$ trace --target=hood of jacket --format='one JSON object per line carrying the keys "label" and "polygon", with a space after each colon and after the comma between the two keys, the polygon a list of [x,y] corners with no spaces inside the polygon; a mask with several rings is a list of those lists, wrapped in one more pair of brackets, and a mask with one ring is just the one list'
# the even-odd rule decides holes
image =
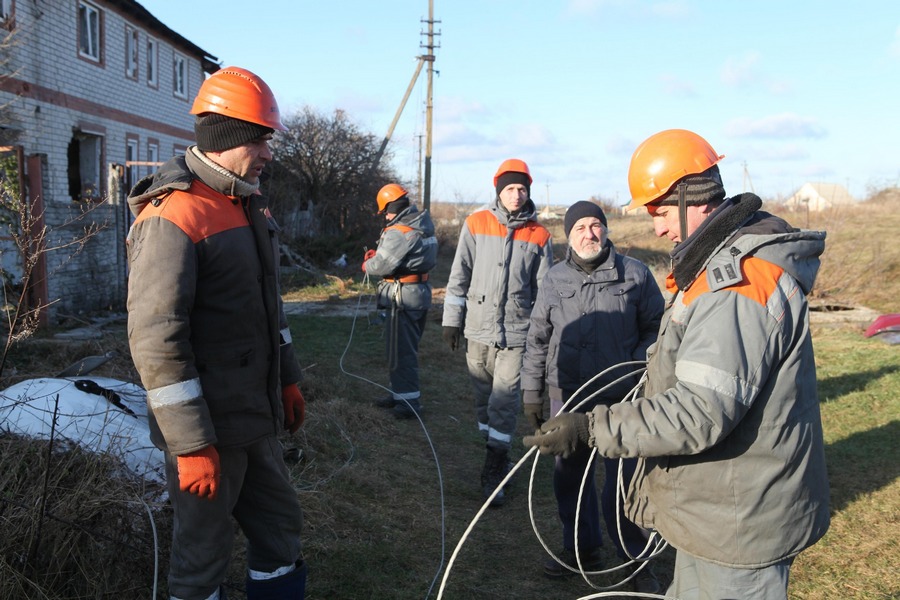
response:
{"label": "hood of jacket", "polygon": [[128,204],[132,212],[136,217],[149,201],[177,190],[184,191],[189,189],[194,179],[198,179],[214,190],[229,196],[247,196],[258,194],[259,183],[251,183],[239,177],[235,174],[214,162],[198,150],[196,146],[190,146],[184,155],[175,156],[162,165],[156,172],[139,180],[129,193]]}
{"label": "hood of jacket", "polygon": [[[761,200],[754,194],[745,193],[728,199],[686,240],[675,247],[672,252],[674,281],[678,289],[686,289],[701,272],[709,267],[712,260],[717,264],[731,263],[731,273],[740,273],[739,263],[742,258],[753,255],[781,267],[797,281],[805,293],[809,293],[814,283],[820,264],[819,257],[824,250],[825,232],[802,230],[793,227],[783,219],[761,210]],[[722,287],[730,282],[713,281],[712,275],[708,270],[707,275],[711,288]]]}
{"label": "hood of jacket", "polygon": [[746,224],[737,233],[731,242],[729,252],[736,257],[753,255],[782,268],[796,280],[805,294],[809,294],[814,284],[821,263],[820,256],[824,252],[826,233],[822,231],[803,230],[791,227],[782,219],[761,210]]}
{"label": "hood of jacket", "polygon": [[415,205],[411,205],[398,214],[394,219],[387,223],[386,228],[393,225],[402,224],[420,232],[425,237],[432,237],[435,232],[435,226],[427,210],[419,211]]}

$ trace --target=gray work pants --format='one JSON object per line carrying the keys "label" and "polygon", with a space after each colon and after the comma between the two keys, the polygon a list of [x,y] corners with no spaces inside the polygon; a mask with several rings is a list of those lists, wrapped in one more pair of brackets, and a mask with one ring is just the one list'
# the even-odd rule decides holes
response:
{"label": "gray work pants", "polygon": [[679,550],[676,554],[673,580],[665,595],[685,600],[787,600],[787,591],[790,568],[794,558],[785,559],[773,565],[757,569],[747,569],[731,568],[705,561]]}
{"label": "gray work pants", "polygon": [[216,500],[210,500],[179,490],[176,457],[166,453],[167,485],[174,514],[173,535],[168,578],[170,595],[187,600],[201,600],[210,597],[224,579],[232,553],[235,534],[231,517],[237,521],[247,539],[247,562],[250,569],[269,573],[283,566],[293,565],[301,555],[300,535],[302,524],[302,512],[297,495],[284,462],[282,446],[273,435],[246,446],[218,448],[222,474]]}
{"label": "gray work pants", "polygon": [[419,343],[423,333],[427,319],[427,309],[407,309],[399,307],[390,311],[386,323],[386,334],[387,353],[390,369],[390,379],[392,395],[395,400],[417,401],[420,397],[418,354]]}
{"label": "gray work pants", "polygon": [[525,347],[500,348],[468,340],[466,357],[468,369],[474,392],[476,416],[479,430],[486,440],[487,446],[501,450],[509,450],[515,432],[521,403],[520,380]]}

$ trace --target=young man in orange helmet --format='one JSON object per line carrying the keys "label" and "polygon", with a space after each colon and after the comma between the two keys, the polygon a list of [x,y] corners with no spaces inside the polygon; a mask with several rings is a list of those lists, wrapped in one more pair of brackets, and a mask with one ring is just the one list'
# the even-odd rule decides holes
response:
{"label": "young man in orange helmet", "polygon": [[610,406],[597,406],[589,414],[567,413],[544,422],[539,433],[523,440],[543,452],[566,456],[593,446],[605,457],[639,457],[638,465],[625,499],[628,517],[645,528],[657,530],[677,550],[674,578],[666,595],[686,600],[713,598],[747,598],[786,599],[790,567],[796,555],[820,539],[829,527],[829,493],[807,301],[824,247],[825,232],[801,231],[761,209],[762,201],[753,193],[726,198],[717,163],[722,159],[702,137],[687,130],[666,130],[648,138],[634,153],[628,174],[633,207],[646,207],[658,236],[666,236],[675,243],[667,288],[671,295],[656,344],[650,349],[646,383],[640,398]]}
{"label": "young man in orange helmet", "polygon": [[233,551],[233,516],[246,536],[248,572],[246,590],[248,600],[304,598],[306,575],[300,540],[302,513],[276,434],[283,428],[295,432],[303,423],[306,404],[297,384],[301,376],[279,294],[277,227],[259,190],[260,175],[272,156],[268,145],[275,129],[284,130],[273,94],[262,79],[244,69],[229,67],[216,72],[203,82],[193,105],[197,144],[136,184],[127,201],[136,217],[128,236],[129,261],[128,328],[132,357],[146,389],[152,439],[165,452],[169,497],[175,514],[168,581],[170,598],[184,600],[222,600],[226,595],[220,587]]}
{"label": "young man in orange helmet", "polygon": [[427,211],[420,211],[410,202],[407,190],[398,184],[391,183],[382,187],[377,196],[378,213],[383,214],[386,222],[376,249],[370,249],[366,254],[362,267],[367,274],[384,277],[378,287],[378,307],[388,309],[386,328],[387,353],[390,373],[391,395],[375,401],[377,407],[392,409],[395,418],[407,419],[416,417],[422,409],[419,384],[418,347],[432,300],[432,287],[428,280],[429,271],[436,265],[438,246],[433,223]]}
{"label": "young man in orange helmet", "polygon": [[[531,175],[526,163],[518,159],[508,159],[501,164],[494,177],[495,198],[488,208],[474,213],[467,218],[461,231],[446,291],[443,318],[444,337],[452,351],[457,349],[461,333],[466,339],[466,361],[473,386],[478,429],[486,443],[486,456],[481,478],[482,492],[487,499],[510,470],[508,454],[515,433],[520,404],[520,376],[530,315],[541,281],[553,262],[551,237],[547,229],[538,222],[534,204],[530,198]],[[493,507],[502,505],[505,499],[502,488],[492,502]]]}

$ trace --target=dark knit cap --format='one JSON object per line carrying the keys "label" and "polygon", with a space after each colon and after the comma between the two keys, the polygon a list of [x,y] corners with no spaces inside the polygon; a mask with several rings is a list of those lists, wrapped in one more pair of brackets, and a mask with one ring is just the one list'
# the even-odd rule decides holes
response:
{"label": "dark knit cap", "polygon": [[673,185],[667,193],[660,199],[650,204],[659,205],[678,206],[678,188],[680,184],[685,184],[685,206],[699,206],[720,201],[725,198],[726,194],[717,165],[714,165],[702,173],[685,176]]}
{"label": "dark knit cap", "polygon": [[571,230],[577,221],[583,218],[590,217],[594,217],[598,218],[605,228],[608,226],[606,217],[601,207],[593,202],[587,201],[578,201],[570,206],[565,214],[564,221],[564,231],[567,239]]}
{"label": "dark knit cap", "polygon": [[398,214],[404,210],[409,207],[410,203],[408,196],[403,196],[387,204],[382,212],[392,214]]}
{"label": "dark knit cap", "polygon": [[205,113],[196,117],[194,127],[198,150],[204,151],[223,151],[246,143],[272,133],[273,129],[261,125],[215,113]]}
{"label": "dark knit cap", "polygon": [[525,186],[530,199],[530,183],[528,174],[513,171],[509,171],[500,175],[497,180],[496,189],[496,193],[499,197],[500,192],[507,186],[513,184],[521,184]]}

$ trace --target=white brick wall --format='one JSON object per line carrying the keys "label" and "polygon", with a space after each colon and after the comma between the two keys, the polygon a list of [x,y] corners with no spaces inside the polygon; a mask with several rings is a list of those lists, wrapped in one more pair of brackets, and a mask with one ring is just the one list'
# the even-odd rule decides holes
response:
{"label": "white brick wall", "polygon": [[[26,156],[41,155],[46,157],[43,178],[46,225],[61,229],[55,232],[60,243],[79,231],[76,226],[61,227],[84,207],[69,198],[67,149],[74,131],[82,127],[99,130],[104,140],[104,162],[100,170],[100,181],[105,189],[108,163],[125,164],[126,136],[138,139],[138,160],[148,160],[148,140],[157,141],[160,162],[172,157],[175,148],[193,144],[190,104],[204,78],[201,57],[185,47],[173,48],[173,42],[102,0],[90,3],[102,12],[102,65],[79,58],[77,35],[78,0],[57,0],[37,3],[26,0],[17,0],[15,8],[15,45],[10,49],[12,77],[0,87],[0,106],[12,117],[13,127],[20,131],[18,141]],[[69,258],[70,250],[64,249],[48,255],[49,296],[55,302],[51,313],[72,314],[125,305],[123,240],[126,215],[119,198],[110,198],[111,205],[99,206],[90,217],[108,223],[108,229],[90,241],[80,255]],[[138,79],[125,77],[125,34],[126,24],[138,29]],[[176,51],[187,59],[187,98],[177,98],[173,93],[173,55]],[[158,40],[158,83],[156,88],[147,84],[147,35]],[[153,171],[151,167],[139,167],[139,177]]]}

